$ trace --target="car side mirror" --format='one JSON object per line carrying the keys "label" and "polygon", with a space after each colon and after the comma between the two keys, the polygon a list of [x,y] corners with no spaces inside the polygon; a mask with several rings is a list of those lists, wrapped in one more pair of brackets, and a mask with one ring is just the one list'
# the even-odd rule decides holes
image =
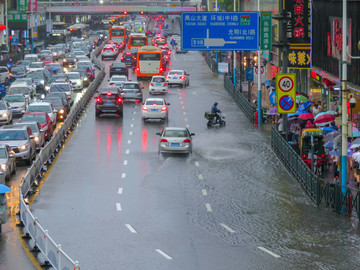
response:
{"label": "car side mirror", "polygon": [[36,137],[34,135],[30,135],[29,137],[30,139],[34,139]]}
{"label": "car side mirror", "polygon": [[170,103],[166,103],[166,105],[170,105]]}
{"label": "car side mirror", "polygon": [[14,158],[15,156],[15,154],[9,154],[9,158]]}
{"label": "car side mirror", "polygon": [[162,133],[158,132],[155,134],[161,136],[161,134]]}
{"label": "car side mirror", "polygon": [[189,135],[194,136],[195,136],[195,133],[192,133]]}

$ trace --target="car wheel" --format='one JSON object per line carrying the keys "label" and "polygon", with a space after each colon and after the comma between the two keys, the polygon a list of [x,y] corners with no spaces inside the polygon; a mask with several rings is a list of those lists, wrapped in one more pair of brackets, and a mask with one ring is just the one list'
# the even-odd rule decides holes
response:
{"label": "car wheel", "polygon": [[118,115],[122,118],[123,118],[123,111],[120,111],[119,113],[118,111]]}
{"label": "car wheel", "polygon": [[96,110],[95,115],[97,117],[99,117],[100,116],[100,112],[97,112]]}
{"label": "car wheel", "polygon": [[32,157],[30,155],[29,159],[26,160],[26,165],[31,165],[32,161]]}
{"label": "car wheel", "polygon": [[16,162],[14,162],[11,174],[14,174],[12,175],[16,174]]}
{"label": "car wheel", "polygon": [[185,88],[186,87],[186,83],[184,83],[183,85],[182,83],[182,88]]}
{"label": "car wheel", "polygon": [[191,85],[190,84],[190,81],[188,81],[187,86]]}
{"label": "car wheel", "polygon": [[101,57],[102,60],[104,60],[104,57]]}

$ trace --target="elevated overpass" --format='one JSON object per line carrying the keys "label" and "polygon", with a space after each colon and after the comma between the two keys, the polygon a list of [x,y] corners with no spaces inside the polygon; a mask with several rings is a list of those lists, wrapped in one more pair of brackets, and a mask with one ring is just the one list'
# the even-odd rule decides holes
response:
{"label": "elevated overpass", "polygon": [[152,2],[128,1],[121,2],[115,1],[105,1],[100,5],[100,1],[73,1],[60,2],[44,1],[38,1],[38,9],[52,14],[65,15],[69,15],[73,14],[80,15],[101,15],[122,14],[125,10],[129,14],[143,11],[147,14],[156,14],[160,12],[168,14],[178,14],[182,11],[201,11],[201,2],[185,1],[184,2],[178,1],[173,1],[169,2],[165,1],[150,1]]}

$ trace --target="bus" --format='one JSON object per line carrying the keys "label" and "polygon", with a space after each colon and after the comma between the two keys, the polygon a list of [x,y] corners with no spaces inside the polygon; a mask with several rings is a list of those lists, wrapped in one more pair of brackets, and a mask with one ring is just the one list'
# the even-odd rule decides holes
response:
{"label": "bus", "polygon": [[49,35],[48,41],[48,45],[55,45],[61,43],[66,43],[71,41],[71,35],[69,31],[65,30],[53,30]]}
{"label": "bus", "polygon": [[133,33],[129,36],[128,43],[128,49],[138,50],[140,48],[144,46],[148,46],[148,39],[145,35],[144,33]]}
{"label": "bus", "polygon": [[67,30],[68,27],[70,25],[64,22],[53,22],[52,25],[52,30]]}
{"label": "bus", "polygon": [[90,30],[89,25],[80,23],[78,24],[76,24],[68,26],[67,30],[70,31],[72,39],[73,37],[80,38],[87,38],[89,34]]}
{"label": "bus", "polygon": [[109,29],[110,41],[118,42],[120,50],[125,48],[126,40],[127,36],[126,35],[126,28],[118,26],[113,26]]}
{"label": "bus", "polygon": [[148,78],[150,78],[155,75],[163,75],[164,70],[163,65],[163,55],[161,49],[157,47],[153,46],[143,46],[138,50],[137,57],[137,63],[136,67],[135,72],[137,76],[138,80]]}

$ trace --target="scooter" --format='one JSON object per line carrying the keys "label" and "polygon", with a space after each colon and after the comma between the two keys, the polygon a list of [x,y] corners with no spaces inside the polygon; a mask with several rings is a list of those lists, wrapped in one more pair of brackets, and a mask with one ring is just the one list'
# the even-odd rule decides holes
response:
{"label": "scooter", "polygon": [[227,124],[226,123],[224,119],[225,119],[225,115],[222,115],[220,112],[219,115],[222,121],[221,126],[219,122],[217,122],[216,115],[209,112],[205,112],[205,113],[204,117],[208,120],[207,125],[207,127],[223,127]]}

